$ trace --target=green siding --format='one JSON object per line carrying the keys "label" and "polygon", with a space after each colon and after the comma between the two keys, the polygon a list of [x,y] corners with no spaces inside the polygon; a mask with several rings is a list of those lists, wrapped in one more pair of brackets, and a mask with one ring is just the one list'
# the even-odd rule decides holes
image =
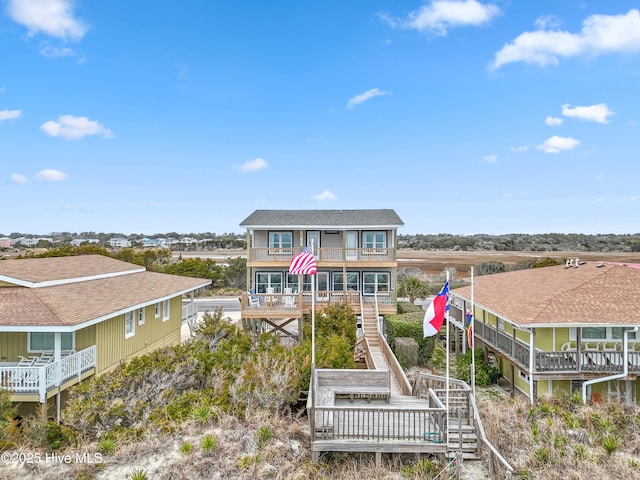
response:
{"label": "green siding", "polygon": [[553,338],[553,330],[548,328],[544,329],[540,328],[535,330],[535,344],[538,349],[545,351],[554,351]]}

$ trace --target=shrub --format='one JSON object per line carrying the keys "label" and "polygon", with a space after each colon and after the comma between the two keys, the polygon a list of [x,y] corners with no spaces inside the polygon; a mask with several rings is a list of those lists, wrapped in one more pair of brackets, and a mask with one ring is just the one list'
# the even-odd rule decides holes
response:
{"label": "shrub", "polygon": [[472,350],[469,350],[464,354],[457,357],[455,368],[457,378],[465,381],[471,384],[471,379],[472,351],[475,358],[475,382],[477,386],[485,386],[497,383],[500,376],[500,372],[497,368],[485,361],[484,353],[482,348],[478,347]]}
{"label": "shrub", "polygon": [[193,449],[193,445],[189,442],[185,442],[180,446],[180,450],[183,455],[189,455],[192,453]]}
{"label": "shrub", "polygon": [[429,364],[435,347],[435,337],[423,338],[423,321],[424,313],[421,308],[419,312],[397,315],[389,315],[386,322],[387,328],[388,341],[390,345],[394,345],[395,338],[400,337],[404,337],[413,338],[418,344],[418,365],[425,366]]}
{"label": "shrub", "polygon": [[201,439],[200,446],[201,448],[205,454],[210,454],[217,446],[217,438],[211,435],[207,435]]}

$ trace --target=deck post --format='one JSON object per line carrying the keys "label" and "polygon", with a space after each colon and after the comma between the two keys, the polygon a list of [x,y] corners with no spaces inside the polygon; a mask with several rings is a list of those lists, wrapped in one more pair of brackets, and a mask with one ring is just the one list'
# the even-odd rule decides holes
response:
{"label": "deck post", "polygon": [[376,453],[375,451],[375,464],[377,468],[380,468],[381,466],[382,461],[381,452],[377,451]]}

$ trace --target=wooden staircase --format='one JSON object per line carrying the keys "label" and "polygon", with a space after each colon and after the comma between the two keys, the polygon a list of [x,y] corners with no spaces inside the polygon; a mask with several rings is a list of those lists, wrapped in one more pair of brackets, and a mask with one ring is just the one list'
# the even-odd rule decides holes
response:
{"label": "wooden staircase", "polygon": [[361,313],[362,317],[362,327],[364,336],[366,337],[372,347],[378,346],[379,348],[380,345],[378,333],[378,319],[376,315],[376,309],[374,305],[370,305],[364,304],[363,309]]}
{"label": "wooden staircase", "polygon": [[[473,416],[473,412],[468,411],[470,407],[468,396],[469,392],[452,389],[449,393],[449,407],[448,440],[447,445],[450,452],[461,452],[463,460],[476,460],[481,458],[478,455],[479,450],[478,437],[476,429],[474,425],[468,420]],[[441,398],[441,401],[446,404],[446,398]]]}

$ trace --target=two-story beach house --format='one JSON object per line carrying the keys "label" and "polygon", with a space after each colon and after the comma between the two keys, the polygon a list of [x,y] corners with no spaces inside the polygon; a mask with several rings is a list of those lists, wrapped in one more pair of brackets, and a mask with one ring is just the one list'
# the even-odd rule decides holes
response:
{"label": "two-story beach house", "polygon": [[[473,308],[476,346],[483,347],[511,388],[512,394],[518,391],[533,400],[541,396],[551,396],[563,393],[581,395],[583,401],[619,398],[629,402],[640,401],[640,334],[637,330],[640,325],[640,265],[587,262],[571,259],[564,265],[525,270],[475,277],[473,287],[468,286],[451,290],[450,323],[456,334],[450,338],[465,338],[461,333],[466,327],[466,311]],[[463,347],[463,341],[451,342]]]}
{"label": "two-story beach house", "polygon": [[[99,255],[65,257],[22,259],[0,261],[0,387],[9,390],[12,402],[18,402],[28,409],[45,402],[49,409],[60,406],[61,396],[67,388],[89,376],[104,373],[116,367],[119,362],[164,346],[179,343],[182,322],[198,314],[193,299],[194,292],[210,284],[210,280],[151,272],[140,266]],[[183,297],[187,294],[187,301],[183,306]]]}
{"label": "two-story beach house", "polygon": [[[311,312],[312,304],[318,309],[333,303],[348,302],[362,321],[362,316],[367,313],[375,321],[386,314],[396,313],[397,229],[404,224],[394,210],[386,209],[364,210],[256,210],[239,224],[246,229],[247,253],[247,292],[242,297],[242,319],[245,326],[258,322],[285,335],[297,337],[303,316]],[[312,246],[318,270],[314,276],[289,274],[291,259],[306,246]],[[298,322],[297,328],[284,328],[293,326]]]}

